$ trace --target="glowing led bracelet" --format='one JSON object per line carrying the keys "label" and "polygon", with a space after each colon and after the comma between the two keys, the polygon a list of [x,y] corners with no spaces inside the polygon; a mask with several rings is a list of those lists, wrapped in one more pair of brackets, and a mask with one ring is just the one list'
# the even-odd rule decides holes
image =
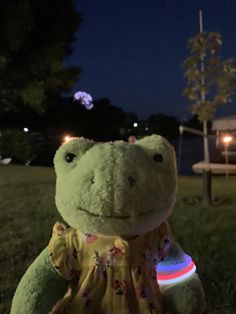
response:
{"label": "glowing led bracelet", "polygon": [[186,279],[192,275],[196,270],[196,267],[190,256],[189,256],[185,254],[185,261],[177,264],[168,264],[165,262],[160,262],[157,267],[157,280],[159,285],[163,285],[174,284],[182,281]]}
{"label": "glowing led bracelet", "polygon": [[158,263],[157,270],[158,273],[169,272],[171,272],[179,270],[184,268],[189,265],[192,261],[192,259],[189,255],[185,254],[184,253],[185,260],[183,262],[179,263],[173,264],[173,261],[172,264],[168,264],[167,262],[162,262]]}
{"label": "glowing led bracelet", "polygon": [[170,273],[166,272],[165,273],[157,274],[158,281],[159,280],[165,280],[174,279],[186,274],[193,269],[195,265],[194,264],[192,261],[187,267],[181,270],[174,273]]}
{"label": "glowing led bracelet", "polygon": [[186,273],[177,277],[170,279],[158,279],[158,284],[161,285],[165,285],[178,283],[188,278],[196,271],[196,267],[194,263],[193,266],[191,270],[190,270]]}

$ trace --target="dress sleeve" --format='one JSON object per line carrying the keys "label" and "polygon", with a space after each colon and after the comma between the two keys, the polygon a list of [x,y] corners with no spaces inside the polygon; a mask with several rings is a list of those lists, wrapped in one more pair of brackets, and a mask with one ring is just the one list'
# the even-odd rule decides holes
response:
{"label": "dress sleeve", "polygon": [[195,264],[192,259],[189,255],[185,254],[181,247],[174,239],[171,232],[169,224],[165,222],[160,226],[159,231],[158,261],[157,268],[157,280],[159,285],[163,285],[174,284],[182,281],[186,279],[192,275],[196,270]]}
{"label": "dress sleeve", "polygon": [[58,273],[59,275],[68,280],[72,280],[74,277],[75,272],[73,260],[71,258],[69,252],[72,249],[68,247],[68,239],[70,231],[70,227],[68,230],[64,224],[58,222],[54,225],[52,235],[48,247],[50,260],[54,268]]}

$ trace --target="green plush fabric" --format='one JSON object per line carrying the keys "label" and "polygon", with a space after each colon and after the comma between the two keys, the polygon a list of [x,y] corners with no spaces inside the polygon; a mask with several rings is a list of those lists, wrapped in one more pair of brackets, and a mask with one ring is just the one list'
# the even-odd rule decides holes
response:
{"label": "green plush fabric", "polygon": [[11,314],[44,314],[49,313],[53,306],[57,301],[63,297],[68,288],[68,282],[58,275],[53,268],[49,259],[48,249],[46,247],[29,268],[23,277],[18,286],[13,299],[11,311]]}
{"label": "green plush fabric", "polygon": [[171,314],[201,314],[206,313],[206,306],[204,292],[201,282],[196,272],[191,277],[177,284],[170,285],[161,287],[161,291],[163,298],[164,304],[167,311]]}
{"label": "green plush fabric", "polygon": [[[56,205],[64,220],[72,227],[81,231],[107,235],[125,235],[144,234],[155,229],[167,219],[175,203],[176,187],[176,166],[174,149],[165,139],[157,135],[153,135],[137,141],[134,145],[121,141],[102,143],[98,143],[82,138],[75,138],[61,146],[55,155],[54,162],[57,176],[56,189]],[[53,269],[49,261],[47,249],[45,249],[30,267],[22,279],[16,291],[13,301],[11,314],[48,313],[53,306],[64,294],[68,287],[68,282],[59,277]],[[169,313],[176,313],[187,314],[202,313],[204,308],[204,295],[200,281],[195,274],[189,279],[179,284],[162,288],[164,301]]]}
{"label": "green plush fabric", "polygon": [[[137,141],[134,146],[122,141],[103,143],[97,143],[84,139],[73,139],[68,143],[61,146],[57,152],[54,160],[57,177],[56,190],[56,203],[59,211],[66,222],[73,227],[82,231],[111,235],[116,234],[138,234],[145,233],[155,228],[168,217],[175,201],[176,179],[175,156],[173,147],[161,136],[154,135]],[[74,159],[70,162],[66,162],[66,156],[71,156],[73,153]],[[161,162],[158,158],[162,158]]]}

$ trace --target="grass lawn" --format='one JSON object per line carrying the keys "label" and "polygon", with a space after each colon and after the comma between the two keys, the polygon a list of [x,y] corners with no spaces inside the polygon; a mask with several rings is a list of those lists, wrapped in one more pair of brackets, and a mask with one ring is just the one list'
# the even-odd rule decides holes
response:
{"label": "grass lawn", "polygon": [[[213,177],[213,194],[218,206],[206,209],[201,204],[201,180],[197,177],[180,177],[179,182],[179,191],[176,206],[170,220],[174,234],[186,252],[194,258],[205,289],[208,305],[208,313],[215,314],[236,314],[236,273],[235,269],[236,263],[236,177]],[[1,224],[0,239],[0,314],[9,313],[12,296],[19,280],[27,268],[38,254],[47,244],[50,238],[52,226],[56,220],[61,220],[56,210],[54,202],[55,177],[53,169],[40,167],[27,167],[10,165],[0,167],[0,220]]]}

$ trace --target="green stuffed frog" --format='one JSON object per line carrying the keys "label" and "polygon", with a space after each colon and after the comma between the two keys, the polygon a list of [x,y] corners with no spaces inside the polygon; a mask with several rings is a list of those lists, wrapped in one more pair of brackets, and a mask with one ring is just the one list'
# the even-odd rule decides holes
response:
{"label": "green stuffed frog", "polygon": [[99,143],[82,138],[74,138],[60,147],[55,156],[54,160],[57,177],[56,186],[56,205],[68,228],[63,223],[56,223],[53,228],[52,236],[48,246],[44,249],[29,268],[21,280],[13,298],[11,314],[63,313],[78,314],[92,313],[97,314],[158,314],[165,313],[200,314],[205,311],[204,293],[198,276],[194,270],[194,264],[175,241],[171,233],[167,220],[175,203],[176,187],[176,170],[174,149],[165,139],[157,135],[153,135],[130,144],[123,141]]}

